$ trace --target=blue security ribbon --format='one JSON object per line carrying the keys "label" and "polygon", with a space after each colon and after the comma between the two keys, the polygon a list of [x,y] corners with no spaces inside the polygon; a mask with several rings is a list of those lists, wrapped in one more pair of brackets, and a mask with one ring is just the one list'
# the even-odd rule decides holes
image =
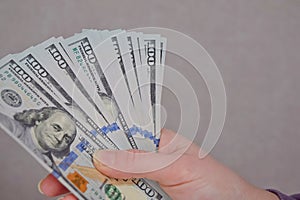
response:
{"label": "blue security ribbon", "polygon": [[58,173],[55,169],[52,171],[52,175],[56,178],[59,178],[61,176],[59,172]]}
{"label": "blue security ribbon", "polygon": [[129,129],[131,135],[134,135],[140,132],[140,130],[137,126],[133,125],[134,126]]}
{"label": "blue security ribbon", "polygon": [[158,147],[160,140],[161,139],[156,139],[155,137],[154,141],[154,145],[155,143],[156,147]]}
{"label": "blue security ribbon", "polygon": [[153,141],[156,146],[158,147],[158,146],[160,139],[155,138],[153,134],[151,134],[153,133],[147,130],[144,130],[141,128],[134,125],[130,128],[129,129],[130,133],[132,136],[138,134],[142,135],[145,138],[147,138]]}
{"label": "blue security ribbon", "polygon": [[64,171],[66,171],[74,161],[75,161],[78,156],[75,152],[71,151],[63,161],[59,164],[59,168],[60,168]]}
{"label": "blue security ribbon", "polygon": [[103,126],[101,129],[101,131],[105,134],[110,133],[108,132],[113,132],[119,130],[120,130],[120,129],[116,122],[115,122],[111,124],[110,124],[107,126]]}
{"label": "blue security ribbon", "polygon": [[106,135],[109,131],[108,127],[104,126],[101,128],[101,131]]}
{"label": "blue security ribbon", "polygon": [[[113,123],[107,126],[103,126],[101,129],[101,132],[106,135],[107,134],[110,132],[112,132],[116,131],[120,129],[116,122]],[[90,131],[92,135],[96,137],[98,134],[97,130],[92,130]]]}
{"label": "blue security ribbon", "polygon": [[96,137],[98,133],[96,130],[91,130],[91,134]]}
{"label": "blue security ribbon", "polygon": [[[129,129],[129,134],[132,136],[138,134],[139,134],[145,138],[150,139],[158,148],[158,146],[160,139],[155,138],[155,137],[151,132],[147,130],[143,130],[142,128],[135,125],[134,125],[130,128]],[[107,134],[110,132],[114,132],[120,129],[117,123],[115,122],[113,123],[108,125],[101,128],[102,133],[106,135]],[[95,137],[98,134],[96,130],[92,130],[91,132]]]}
{"label": "blue security ribbon", "polygon": [[85,140],[83,140],[79,143],[76,145],[76,148],[81,152],[82,152],[88,147],[86,146],[90,143],[88,141],[84,139]]}
{"label": "blue security ribbon", "polygon": [[109,127],[109,130],[112,132],[116,131],[120,129],[116,122],[112,123]]}

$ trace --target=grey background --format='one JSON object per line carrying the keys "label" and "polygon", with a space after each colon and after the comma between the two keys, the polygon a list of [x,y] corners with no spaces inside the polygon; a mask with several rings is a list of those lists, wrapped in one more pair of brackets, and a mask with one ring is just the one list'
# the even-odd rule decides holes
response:
{"label": "grey background", "polygon": [[[36,0],[1,0],[0,5],[1,48],[0,58],[9,53],[16,53],[41,42],[52,36],[69,36],[86,28],[109,29],[121,28],[126,29],[149,26],[156,26],[174,29],[189,35],[205,47],[218,66],[222,74],[227,92],[228,108],[226,121],[223,133],[213,151],[212,155],[252,183],[264,188],[276,188],[284,192],[289,193],[300,191],[300,157],[299,132],[300,120],[299,116],[300,104],[299,76],[300,50],[300,0],[190,0],[182,1],[178,0],[150,1],[88,1],[56,0],[52,1]],[[37,192],[36,184],[47,173],[40,166],[11,139],[6,134],[1,132],[0,141],[1,162],[0,169],[1,178],[0,189],[1,199],[46,199]],[[190,80],[197,92],[201,108],[201,127],[196,141],[200,144],[209,120],[209,100],[206,88],[201,78],[196,76],[191,68],[185,66],[185,62],[175,62],[176,58],[168,56],[168,64],[182,71]],[[168,112],[167,128],[176,129],[180,112],[178,104],[169,91],[165,90],[163,96],[163,103]]]}

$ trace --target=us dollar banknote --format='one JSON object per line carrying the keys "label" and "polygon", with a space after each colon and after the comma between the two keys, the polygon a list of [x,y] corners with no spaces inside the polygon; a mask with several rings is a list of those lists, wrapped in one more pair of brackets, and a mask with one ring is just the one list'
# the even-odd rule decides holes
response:
{"label": "us dollar banknote", "polygon": [[101,149],[140,149],[148,151],[154,151],[158,149],[160,137],[160,105],[162,90],[162,85],[166,52],[166,39],[159,35],[145,34],[138,32],[129,32],[120,29],[109,30],[84,29],[81,33],[77,33],[68,38],[51,38],[20,53],[6,56],[0,60],[0,127],[16,141],[75,195],[79,199],[170,199],[157,183],[146,179],[135,179],[121,180],[107,177],[95,169],[92,160],[92,156],[95,151]]}
{"label": "us dollar banknote", "polygon": [[[68,54],[73,54],[73,60],[75,56],[81,69],[87,68],[91,77],[93,77],[93,83],[98,90],[98,94],[103,92],[111,98],[114,102],[118,110],[118,119],[125,134],[132,148],[137,149],[138,146],[132,134],[132,130],[135,128],[133,123],[127,124],[132,121],[130,121],[130,117],[128,112],[126,112],[128,108],[127,102],[131,99],[128,93],[128,89],[125,88],[127,83],[119,85],[125,89],[119,91],[121,92],[114,94],[112,88],[110,83],[120,80],[123,81],[125,80],[119,78],[123,76],[121,73],[120,68],[120,64],[115,62],[119,60],[115,52],[114,47],[112,41],[106,40],[97,50],[103,51],[96,53],[94,48],[100,42],[94,41],[95,44],[93,45],[92,37],[88,35],[83,34],[80,38],[79,35],[70,38],[65,41],[64,45],[67,50]],[[141,140],[140,146],[146,146],[147,150],[151,150],[155,149],[155,145],[153,141]],[[111,68],[106,68],[102,69],[103,66],[107,66],[112,62],[112,64],[116,64],[117,69]],[[109,71],[110,73],[111,76],[108,80],[106,77]],[[149,133],[147,136],[151,137],[150,131],[143,131]],[[122,107],[119,106],[121,103],[126,105]],[[108,69],[115,70],[113,73]],[[101,57],[99,61],[97,57]],[[104,87],[104,91],[100,90]],[[106,61],[110,63],[109,64],[104,62]],[[117,100],[116,95],[118,95],[118,99]]]}
{"label": "us dollar banknote", "polygon": [[[56,71],[50,69],[56,67],[54,60],[48,60],[48,63],[41,58],[46,58],[47,55],[39,54],[39,53],[43,52],[41,48],[46,45],[39,45],[39,48],[33,48],[19,56],[20,57],[19,62],[21,63],[30,70],[31,70],[36,78],[44,88],[46,90],[54,96],[65,102],[64,105],[73,112],[77,115],[82,116],[95,130],[94,134],[97,138],[99,136],[107,142],[115,149],[119,149],[115,142],[118,142],[119,145],[122,144],[120,140],[122,137],[114,138],[119,140],[114,142],[111,138],[112,135],[108,135],[108,131],[113,133],[114,132],[120,132],[120,129],[116,123],[108,124],[107,120],[101,111],[102,116],[97,112],[93,112],[95,108],[95,104],[93,105],[89,100],[84,95],[73,82],[71,82],[68,76],[64,76],[63,75],[58,68]],[[113,135],[117,136],[118,133]],[[72,106],[68,106],[71,104],[72,102]],[[90,112],[90,115],[86,114]],[[124,144],[122,147],[124,148]],[[47,47],[47,41],[46,44]]]}
{"label": "us dollar banknote", "polygon": [[[92,111],[92,109],[88,107],[88,102],[85,102],[86,98],[78,98],[74,101],[73,95],[68,94],[60,85],[55,79],[46,69],[44,64],[32,53],[27,54],[25,51],[25,54],[21,54],[20,57],[18,55],[18,64],[26,70],[29,75],[31,75],[40,86],[44,90],[48,92],[52,97],[61,102],[60,105],[78,119],[78,121],[85,122],[94,130],[93,135],[98,139],[98,135],[102,137],[102,142],[105,146],[110,147],[110,146],[118,150],[118,148],[107,135],[103,133],[102,129],[97,124],[104,124],[103,121],[96,123],[92,118],[88,116],[87,112],[88,110]],[[80,104],[85,106],[82,108],[76,101],[79,99],[85,103]],[[74,92],[77,93],[76,89]]]}
{"label": "us dollar banknote", "polygon": [[19,143],[47,169],[51,172],[73,193],[80,199],[130,199],[137,196],[142,199],[168,199],[168,197],[159,187],[150,185],[147,181],[140,179],[117,181],[100,174],[93,167],[91,156],[95,150],[107,147],[97,142],[97,140],[85,126],[81,123],[46,91],[11,57],[8,57],[1,62],[0,75],[1,79],[1,128],[5,131]]}
{"label": "us dollar banknote", "polygon": [[103,94],[101,99],[97,94],[91,97],[84,87],[80,80],[77,78],[75,73],[71,67],[70,67],[73,63],[65,52],[61,45],[61,39],[58,39],[54,41],[47,41],[36,49],[36,54],[38,57],[48,61],[45,67],[46,67],[49,72],[52,71],[53,76],[56,77],[61,86],[71,93],[75,99],[82,99],[86,98],[87,102],[80,102],[84,106],[90,103],[92,109],[96,109],[90,111],[91,115],[95,120],[99,126],[102,122],[101,129],[105,137],[110,138],[117,146],[116,148],[124,149],[128,149],[131,147],[128,143],[122,130],[119,128],[120,126],[117,120],[117,112],[111,100]]}
{"label": "us dollar banknote", "polygon": [[146,34],[148,35],[143,36],[144,47],[145,49],[146,62],[145,62],[148,69],[147,70],[149,74],[148,77],[150,88],[149,86],[150,95],[150,99],[152,112],[152,116],[154,133],[155,137],[159,131],[157,126],[158,120],[158,115],[156,107],[157,105],[157,88],[156,84],[157,78],[157,70],[159,55],[160,51],[158,51],[158,46],[159,42],[157,38],[160,36]]}

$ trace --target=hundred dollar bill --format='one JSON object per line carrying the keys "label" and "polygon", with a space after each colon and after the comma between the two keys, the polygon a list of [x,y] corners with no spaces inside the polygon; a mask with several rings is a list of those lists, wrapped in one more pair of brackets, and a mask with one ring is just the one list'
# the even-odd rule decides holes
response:
{"label": "hundred dollar bill", "polygon": [[[77,35],[67,39],[64,43],[64,47],[74,62],[77,62],[79,67],[83,70],[88,69],[85,75],[92,78],[92,82],[97,89],[97,94],[104,93],[110,97],[114,101],[117,106],[118,110],[118,119],[132,148],[137,149],[138,147],[132,133],[136,133],[137,129],[132,122],[129,125],[130,119],[128,115],[128,105],[122,107],[118,104],[126,102],[127,103],[130,98],[123,98],[129,95],[124,92],[129,91],[125,88],[120,94],[114,93],[108,81],[117,81],[115,80],[106,78],[105,69],[102,69],[102,65],[100,59],[98,61],[98,56],[106,57],[110,61],[108,62],[119,60],[115,57],[116,55],[112,42],[110,41],[108,50],[103,53],[96,53],[94,48],[98,45],[100,40],[92,41],[90,36],[86,34]],[[139,146],[146,146],[143,144],[148,144],[151,148],[144,150],[153,150],[152,146],[149,145],[151,141],[148,141],[144,139],[144,140],[140,142]],[[120,95],[118,96],[122,98],[115,98],[115,95]],[[145,130],[149,136],[151,133]],[[119,80],[121,76],[118,76],[117,79]],[[121,85],[126,86],[126,84],[119,84]],[[117,69],[121,70],[120,69],[119,65]],[[103,49],[107,49],[104,46]],[[119,73],[121,71],[115,71]],[[98,50],[101,48],[97,48]],[[84,75],[83,73],[80,75]]]}
{"label": "hundred dollar bill", "polygon": [[136,84],[138,88],[138,94],[141,101],[142,101],[141,87],[139,78],[138,74],[137,61],[138,57],[136,52],[137,52],[138,47],[136,46],[138,45],[137,40],[136,33],[132,32],[128,33],[127,34],[127,40],[129,48],[131,61],[135,77]]}
{"label": "hundred dollar bill", "polygon": [[[106,147],[118,149],[118,147],[106,136],[98,125],[99,124],[103,125],[105,122],[99,119],[97,123],[86,113],[89,112],[93,112],[93,107],[89,106],[90,104],[84,96],[79,96],[78,92],[74,86],[73,92],[78,94],[76,100],[71,95],[66,92],[51,74],[47,71],[43,62],[37,58],[33,50],[35,48],[31,48],[18,55],[14,56],[18,62],[19,66],[25,70],[27,74],[31,76],[40,87],[45,91],[59,102],[61,106],[73,115],[78,121],[85,122],[87,126],[93,129],[92,133],[94,137],[103,143]],[[78,102],[82,102],[79,105]]]}
{"label": "hundred dollar bill", "polygon": [[[93,143],[93,141],[85,135],[90,135],[89,131],[79,122],[74,120],[73,116],[62,108],[52,103],[54,101],[50,95],[43,91],[29,75],[10,57],[1,60],[0,70],[1,84],[1,127],[25,148],[45,167],[50,171],[54,170],[59,180],[69,184],[66,186],[77,196],[82,199],[86,199],[83,194],[86,190],[81,190],[74,184],[72,184],[72,180],[68,180],[65,175],[72,173],[65,168],[61,170],[60,160],[62,162],[64,157],[70,153],[71,149],[74,149],[74,144],[79,144],[79,137],[85,137],[88,142]],[[74,158],[78,154],[74,154]]]}
{"label": "hundred dollar bill", "polygon": [[[155,137],[153,135],[153,129],[144,129],[140,126],[139,121],[134,118],[135,109],[139,109],[140,106],[135,107],[135,103],[141,102],[137,95],[136,95],[134,100],[132,94],[132,88],[138,88],[134,81],[134,74],[130,62],[129,57],[130,53],[128,45],[126,41],[126,33],[122,33],[118,35],[109,37],[100,44],[94,48],[96,57],[97,55],[99,66],[102,68],[103,74],[106,78],[110,87],[113,88],[114,96],[119,105],[122,112],[127,120],[128,124],[131,124],[130,132],[134,137],[135,141],[137,142],[140,149],[149,150],[155,150],[157,146],[157,142]],[[126,82],[130,77],[131,81]],[[128,71],[125,69],[130,69]],[[93,41],[90,42],[93,44]]]}
{"label": "hundred dollar bill", "polygon": [[[148,74],[146,66],[146,58],[145,49],[143,43],[142,33],[138,32],[140,33],[131,34],[133,50],[137,72],[139,79],[140,89],[142,102],[147,112],[149,112],[150,104],[150,94],[147,89],[146,91],[144,86],[147,86],[149,82],[148,79]],[[150,118],[148,118],[148,121],[150,121]],[[149,115],[148,115],[146,116],[151,116]],[[151,122],[152,124],[152,119]]]}
{"label": "hundred dollar bill", "polygon": [[131,199],[137,193],[140,199],[170,199],[159,187],[150,185],[147,181],[140,179],[130,180],[128,184],[123,182],[117,183],[116,181],[102,175],[92,176],[91,173],[96,172],[93,168],[91,156],[95,150],[107,147],[98,144],[93,136],[88,129],[66,110],[46,91],[10,56],[0,61],[0,89],[1,95],[0,104],[1,110],[0,114],[1,120],[0,126],[5,131],[23,147],[41,164],[50,172],[52,172],[74,195],[80,199]]}
{"label": "hundred dollar bill", "polygon": [[[71,94],[71,98],[75,99],[78,103],[80,107],[84,109],[100,128],[95,134],[101,133],[103,138],[111,142],[112,140],[114,144],[111,144],[114,148],[119,149],[129,149],[130,147],[129,143],[128,143],[122,130],[120,130],[119,125],[116,120],[117,116],[117,112],[110,99],[106,98],[104,99],[109,106],[105,106],[102,99],[98,96],[90,97],[88,93],[85,89],[82,83],[77,79],[76,74],[72,70],[70,66],[72,63],[71,61],[64,52],[60,45],[61,38],[54,41],[49,40],[40,45],[32,51],[32,55],[36,55],[40,61],[40,65],[44,64],[45,69],[49,74],[46,79],[50,79],[50,75],[55,79],[51,82],[56,82],[60,85],[54,84],[60,90],[64,89]],[[44,77],[39,79],[45,79]]]}
{"label": "hundred dollar bill", "polygon": [[[140,127],[143,130],[147,130],[153,133],[153,126],[151,126],[151,123],[147,123],[145,116],[146,115],[146,111],[142,105],[140,89],[139,78],[137,72],[137,67],[135,63],[134,49],[135,42],[132,37],[130,33],[122,33],[108,39],[112,41],[114,48],[115,57],[118,58],[117,62],[112,63],[106,71],[106,76],[110,81],[111,88],[115,88],[116,97],[118,95],[120,90],[125,90],[124,85],[126,85],[128,90],[129,95],[131,100],[130,104],[132,107],[129,106],[131,109],[129,113],[133,123]],[[135,140],[147,138],[147,135],[135,134]],[[119,103],[121,107],[126,107],[126,100]],[[116,75],[120,76],[119,79],[115,78],[110,78],[111,74]],[[117,69],[118,70],[123,73],[117,73]],[[116,69],[114,68],[114,64],[116,64]]]}
{"label": "hundred dollar bill", "polygon": [[[135,55],[138,74],[140,78],[141,91],[142,95],[142,103],[144,107],[148,114],[148,117],[146,121],[152,121],[147,124],[151,124],[157,143],[159,142],[161,125],[160,124],[160,115],[161,93],[161,89],[163,74],[160,73],[164,71],[162,66],[161,68],[160,62],[164,64],[164,56],[161,56],[160,46],[161,40],[165,48],[166,41],[158,35],[147,34],[139,33],[135,33],[137,46],[135,52],[134,50]],[[157,71],[161,69],[162,71]]]}
{"label": "hundred dollar bill", "polygon": [[155,135],[158,138],[160,138],[160,130],[162,126],[161,123],[161,100],[163,80],[164,73],[164,69],[166,53],[166,44],[167,40],[159,35],[149,34],[143,34],[142,36],[144,41],[145,55],[145,62],[148,69],[148,80],[150,80],[150,87],[148,91],[150,90],[150,95],[152,111],[154,123]]}
{"label": "hundred dollar bill", "polygon": [[[120,125],[122,129],[125,133],[126,138],[129,143],[131,148],[138,148],[134,140],[129,131],[129,127],[123,115],[112,94],[112,90],[109,86],[105,77],[99,77],[98,72],[96,72],[102,69],[99,67],[95,61],[96,58],[91,47],[87,38],[87,33],[82,33],[73,36],[73,37],[65,39],[63,42],[63,47],[66,52],[74,63],[71,67],[73,67],[73,70],[78,78],[83,84],[85,88],[88,92],[90,96],[99,95],[101,99],[103,96],[107,97],[112,100],[117,109],[117,118]],[[93,34],[92,36],[88,34],[90,38],[100,40],[100,34],[98,34],[98,38]],[[86,81],[90,84],[85,84]]]}
{"label": "hundred dollar bill", "polygon": [[[139,124],[142,129],[151,130],[151,132],[155,132],[154,131],[153,121],[149,112],[150,105],[150,101],[148,92],[142,92],[143,87],[145,87],[147,78],[147,72],[142,64],[141,58],[142,54],[142,50],[140,45],[139,34],[134,32],[128,32],[126,36],[127,38],[127,44],[129,48],[129,52],[131,63],[131,70],[128,70],[128,73],[132,75],[131,79],[136,82],[136,85],[134,85],[138,88],[136,89],[134,94],[136,99],[139,97],[140,101],[136,100],[137,104],[135,107],[137,111],[135,112],[139,115],[137,117],[141,119]],[[124,56],[128,55],[125,51]]]}
{"label": "hundred dollar bill", "polygon": [[150,106],[152,123],[154,132],[153,133],[155,138],[159,143],[159,135],[161,127],[159,122],[161,117],[159,117],[160,113],[158,107],[160,103],[158,97],[158,81],[158,67],[160,55],[159,47],[160,45],[160,36],[151,34],[140,34],[139,40],[141,41],[141,51],[144,52],[144,57],[141,58],[141,74],[143,81],[143,92],[146,96],[145,100],[145,104]]}
{"label": "hundred dollar bill", "polygon": [[[159,62],[157,66],[157,79],[156,83],[157,87],[157,105],[159,105],[155,107],[157,107],[157,118],[156,122],[157,124],[158,130],[160,130],[163,126],[162,122],[165,123],[162,120],[161,111],[161,104],[163,84],[164,72],[165,61],[166,55],[166,51],[167,39],[161,36],[158,50],[160,53]],[[158,131],[156,135],[157,138],[160,138],[160,131],[159,131]]]}

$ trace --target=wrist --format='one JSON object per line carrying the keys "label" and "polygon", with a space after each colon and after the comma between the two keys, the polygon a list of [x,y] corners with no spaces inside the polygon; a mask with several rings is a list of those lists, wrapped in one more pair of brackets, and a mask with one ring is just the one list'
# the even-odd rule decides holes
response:
{"label": "wrist", "polygon": [[266,190],[264,190],[262,189],[249,184],[248,183],[247,189],[245,191],[245,200],[254,200],[258,199],[263,200],[280,200],[280,198],[275,194]]}

